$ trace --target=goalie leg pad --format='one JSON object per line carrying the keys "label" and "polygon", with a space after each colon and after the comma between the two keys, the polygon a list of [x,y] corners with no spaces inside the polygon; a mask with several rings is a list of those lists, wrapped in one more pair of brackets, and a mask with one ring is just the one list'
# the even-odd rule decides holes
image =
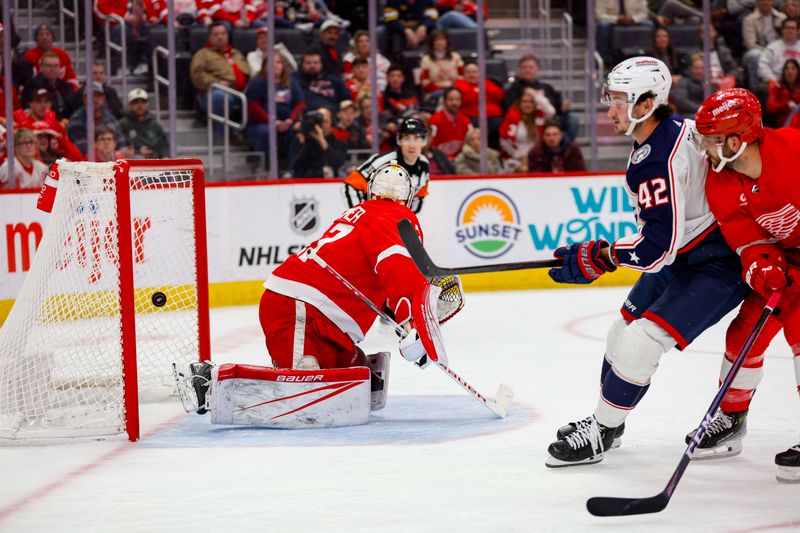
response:
{"label": "goalie leg pad", "polygon": [[675,344],[675,340],[662,328],[648,319],[639,319],[626,326],[619,334],[613,350],[613,362],[602,383],[601,397],[594,415],[599,423],[607,427],[617,427],[623,423],[629,411],[633,409],[647,391],[652,376],[656,371],[661,356]]}
{"label": "goalie leg pad", "polygon": [[273,428],[300,429],[362,425],[368,422],[371,404],[370,368],[362,367],[324,370],[294,370],[245,365],[226,364],[213,368],[210,400],[211,422],[215,424],[232,425],[246,425]]}
{"label": "goalie leg pad", "polygon": [[390,352],[379,352],[374,354],[370,354],[366,356],[371,375],[371,411],[377,411],[385,407],[388,391],[390,360]]}

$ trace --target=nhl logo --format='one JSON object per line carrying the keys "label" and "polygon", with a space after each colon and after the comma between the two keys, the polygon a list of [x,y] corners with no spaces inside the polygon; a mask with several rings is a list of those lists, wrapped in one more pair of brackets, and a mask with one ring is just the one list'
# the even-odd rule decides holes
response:
{"label": "nhl logo", "polygon": [[312,232],[317,228],[319,223],[318,208],[318,202],[314,197],[306,198],[293,199],[290,204],[290,223],[293,231],[301,235],[306,235]]}

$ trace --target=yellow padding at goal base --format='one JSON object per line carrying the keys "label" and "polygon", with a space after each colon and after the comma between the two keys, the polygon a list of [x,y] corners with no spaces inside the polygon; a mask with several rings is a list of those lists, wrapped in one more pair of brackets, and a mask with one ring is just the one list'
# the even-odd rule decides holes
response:
{"label": "yellow padding at goal base", "polygon": [[[119,313],[118,295],[117,291],[98,291],[89,293],[76,293],[57,295],[47,299],[37,315],[36,321],[50,323],[71,320],[113,316]],[[165,286],[141,288],[135,289],[134,293],[136,313],[140,314],[197,309],[197,300],[193,285],[188,284],[176,286]],[[0,324],[5,320],[13,305],[14,300],[1,300],[0,305]],[[166,297],[163,305],[159,307],[153,303],[153,296],[157,293],[161,293]]]}
{"label": "yellow padding at goal base", "polygon": [[[463,275],[462,280],[465,291],[470,292],[509,290],[619,286],[629,286],[635,283],[641,273],[626,269],[620,269],[615,272],[604,275],[591,285],[564,285],[553,282],[547,274],[547,269]],[[238,305],[256,305],[260,300],[263,290],[263,280],[210,283],[209,288],[209,299],[210,307],[218,307]],[[193,298],[188,306],[185,301],[179,308],[181,301],[177,296],[183,294],[187,296],[191,294],[189,286],[142,288],[136,291],[137,313],[161,310],[192,309],[196,304]],[[116,311],[114,300],[110,299],[110,294],[96,293],[88,303],[86,300],[69,302],[69,298],[76,298],[83,295],[64,295],[62,302],[53,301],[51,305],[69,306],[80,303],[81,309],[97,305],[92,316],[108,316]],[[0,300],[0,324],[2,324],[13,306],[14,300]],[[163,292],[167,297],[167,303],[161,308],[154,307],[151,299],[154,292]],[[78,309],[73,305],[71,318],[75,318]]]}
{"label": "yellow padding at goal base", "polygon": [[641,273],[633,270],[622,268],[602,276],[590,285],[557,284],[547,274],[548,268],[537,269],[462,275],[461,280],[465,292],[476,292],[506,290],[518,290],[564,288],[579,288],[617,286],[631,286],[637,281]]}

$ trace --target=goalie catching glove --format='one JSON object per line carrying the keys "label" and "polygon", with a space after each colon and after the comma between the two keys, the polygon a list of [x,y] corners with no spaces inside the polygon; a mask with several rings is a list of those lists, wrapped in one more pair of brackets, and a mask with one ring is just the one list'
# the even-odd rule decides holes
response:
{"label": "goalie catching glove", "polygon": [[427,279],[432,286],[440,287],[441,291],[437,299],[436,312],[438,321],[440,325],[444,323],[458,313],[464,306],[462,285],[459,277],[454,274],[449,276],[434,276]]}

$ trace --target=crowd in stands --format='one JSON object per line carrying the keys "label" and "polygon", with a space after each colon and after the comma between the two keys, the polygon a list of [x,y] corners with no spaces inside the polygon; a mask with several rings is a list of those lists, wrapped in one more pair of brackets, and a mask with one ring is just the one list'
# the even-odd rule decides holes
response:
{"label": "crowd in stands", "polygon": [[[267,29],[262,25],[256,32],[255,50],[238,50],[229,43],[238,43],[237,28],[219,19],[209,23],[208,44],[193,54],[190,71],[199,111],[206,112],[209,97],[214,114],[222,115],[226,97],[235,118],[239,102],[229,93],[212,86],[215,82],[244,92],[247,98],[248,122],[242,137],[252,150],[263,153],[268,162],[269,102],[275,101],[279,169],[282,177],[343,176],[366,157],[376,136],[380,152],[393,149],[398,125],[405,118],[419,118],[430,128],[428,152],[432,154],[434,171],[478,173],[479,136],[474,135],[479,121],[480,74],[474,54],[465,57],[453,47],[448,31],[454,28],[475,28],[476,6],[472,1],[386,0],[383,16],[384,42],[375,44],[359,22],[338,10],[340,2],[328,2],[312,14],[305,3],[291,3],[295,18],[282,19],[279,27],[292,27],[311,32],[304,50],[292,49],[275,39],[275,97],[268,96],[267,63]],[[520,62],[519,74],[512,80],[485,78],[490,173],[524,171],[529,168],[529,152],[538,146],[543,151],[561,151],[578,136],[579,119],[570,112],[570,103],[554,87],[539,80],[539,61],[534,55],[526,55]],[[545,120],[556,118],[561,134],[556,144],[543,144]],[[372,124],[372,90],[377,91],[378,124]],[[371,49],[377,48],[374,68],[377,87],[372,87]]]}
{"label": "crowd in stands", "polygon": [[[471,0],[385,0],[378,43],[371,42],[364,3],[353,0],[276,0],[275,28],[301,34],[301,45],[276,38],[272,72],[269,68],[266,4],[263,0],[174,0],[177,37],[186,41],[200,32],[203,41],[194,45],[182,76],[190,86],[198,119],[209,113],[222,115],[226,106],[234,119],[242,113],[238,92],[245,96],[248,119],[243,131],[230,130],[231,140],[269,158],[270,102],[275,104],[279,170],[282,177],[342,177],[368,156],[374,139],[382,152],[394,149],[398,124],[407,117],[422,120],[430,132],[424,152],[430,160],[432,173],[479,173],[480,167],[479,97],[481,77],[474,52],[454,47],[453,32],[476,29],[477,5]],[[641,54],[657,57],[669,65],[673,78],[671,102],[678,113],[691,119],[704,96],[705,64],[709,64],[713,89],[740,86],[751,89],[762,99],[767,126],[800,125],[795,113],[800,97],[800,42],[798,38],[799,0],[712,0],[711,55],[702,55],[701,0],[598,0],[594,3],[597,26],[597,47],[608,69],[624,58]],[[20,51],[16,34],[12,44],[12,110],[5,110],[5,95],[0,95],[0,123],[11,113],[21,143],[15,153],[20,183],[30,183],[42,165],[32,165],[30,157],[47,167],[60,157],[76,161],[88,157],[87,121],[95,125],[94,160],[108,160],[117,157],[160,158],[170,152],[166,133],[150,111],[148,92],[137,88],[122,96],[108,83],[105,62],[93,61],[89,85],[80,82],[71,57],[57,42],[52,26],[40,25],[32,34],[34,44]],[[489,75],[484,78],[488,173],[577,171],[587,168],[576,141],[581,125],[569,99],[540,78],[541,66],[535,55],[522,55],[511,78]],[[166,22],[166,3],[162,0],[96,0],[94,12],[98,39],[105,38],[101,26],[108,21],[111,41],[125,44],[128,67],[133,75],[147,72],[151,46],[147,37]],[[372,123],[372,91],[376,92],[378,123]],[[94,104],[94,117],[86,116],[88,90]],[[215,121],[215,140],[220,141],[226,130]],[[275,95],[269,95],[269,75],[274,79]],[[8,179],[0,166],[0,188]]]}
{"label": "crowd in stands", "polygon": [[[800,19],[800,2],[796,0],[711,0],[710,56],[706,59],[702,52],[702,0],[598,0],[594,6],[597,20],[597,48],[608,68],[625,58],[642,54],[659,58],[669,66],[673,76],[673,85],[670,100],[679,114],[691,119],[703,100],[706,60],[709,64],[712,91],[723,88],[744,87],[755,93],[763,104],[765,126],[777,127],[800,125],[800,119],[794,120],[794,112],[797,108],[797,66],[800,59],[800,41],[798,37],[798,23]],[[676,43],[672,37],[680,35],[680,42]]]}

